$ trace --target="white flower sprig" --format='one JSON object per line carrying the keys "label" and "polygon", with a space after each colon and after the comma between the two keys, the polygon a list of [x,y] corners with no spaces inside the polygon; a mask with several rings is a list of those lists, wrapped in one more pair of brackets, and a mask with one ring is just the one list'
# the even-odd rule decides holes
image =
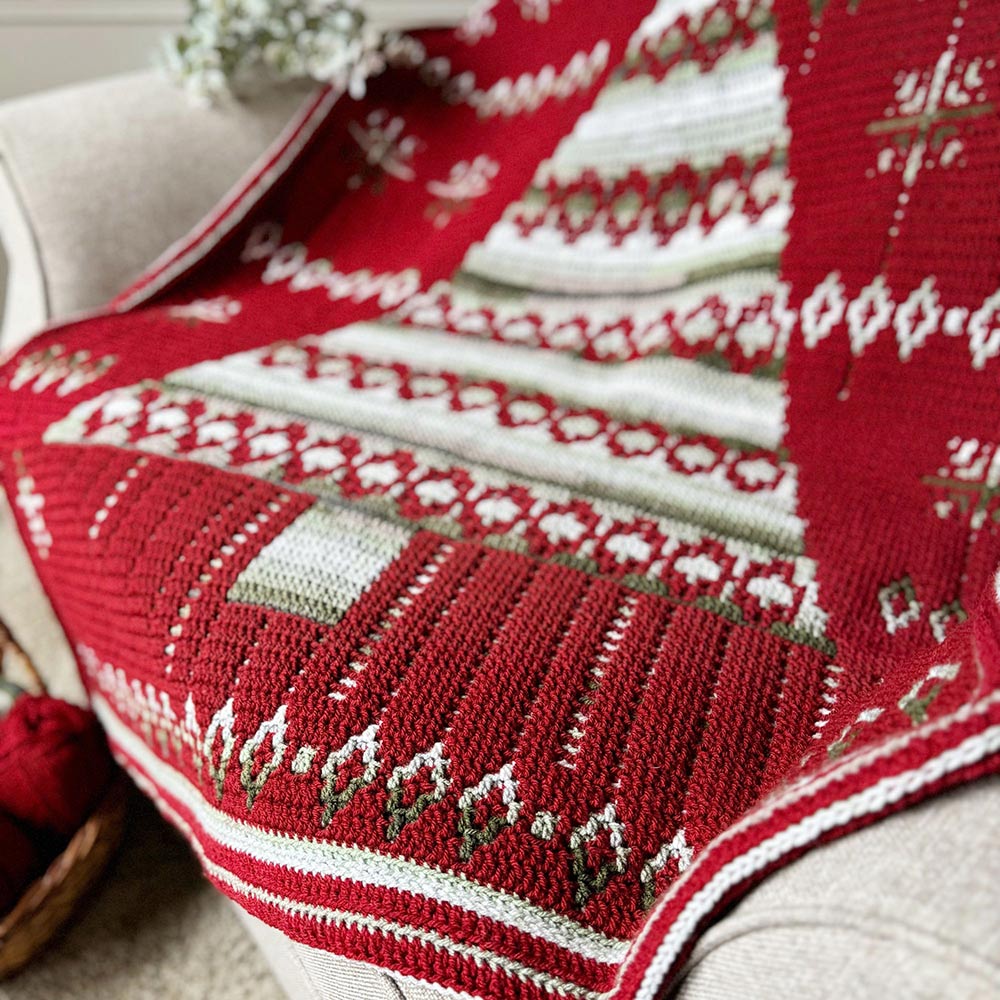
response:
{"label": "white flower sprig", "polygon": [[363,96],[366,78],[385,69],[384,35],[367,21],[356,0],[191,0],[191,11],[185,30],[165,43],[167,68],[192,96],[206,102],[258,88],[263,80],[277,81],[311,79],[349,91],[355,98]]}

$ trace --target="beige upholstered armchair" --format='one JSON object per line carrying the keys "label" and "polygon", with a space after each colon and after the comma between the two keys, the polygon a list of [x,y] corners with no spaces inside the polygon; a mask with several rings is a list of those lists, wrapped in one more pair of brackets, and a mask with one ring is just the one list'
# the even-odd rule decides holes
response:
{"label": "beige upholstered armchair", "polygon": [[[0,233],[10,265],[1,348],[9,350],[46,323],[101,304],[200,218],[276,135],[303,95],[294,89],[278,91],[249,105],[201,111],[154,74],[135,74],[21,100],[0,107]],[[701,939],[678,995],[686,999],[777,997],[987,997],[1000,993],[1000,921],[996,920],[1000,879],[1000,837],[979,820],[999,786],[994,779],[938,799],[811,854],[764,883]],[[276,934],[237,912],[203,880],[186,849],[137,797],[125,852],[98,895],[63,942],[17,980],[0,988],[9,1000],[169,997],[258,1000],[283,996],[319,998],[417,997],[420,991],[361,966],[339,981],[322,981]],[[14,624],[60,694],[78,695],[71,657],[5,511],[0,511],[0,613]]]}
{"label": "beige upholstered armchair", "polygon": [[13,346],[47,322],[99,305],[123,286],[171,242],[192,227],[278,133],[306,92],[292,87],[270,93],[249,105],[235,104],[225,109],[197,108],[155,72],[123,76],[8,102],[0,114],[0,236],[8,257],[10,273],[2,338],[3,347]]}

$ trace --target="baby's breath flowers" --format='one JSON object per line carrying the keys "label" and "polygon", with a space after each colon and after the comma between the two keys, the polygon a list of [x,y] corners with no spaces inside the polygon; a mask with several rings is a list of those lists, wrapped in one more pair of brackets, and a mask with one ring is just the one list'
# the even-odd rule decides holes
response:
{"label": "baby's breath flowers", "polygon": [[356,0],[191,0],[191,11],[186,28],[165,44],[167,67],[193,97],[207,102],[260,87],[261,82],[307,79],[330,83],[358,97],[363,96],[366,78],[384,69],[383,35],[366,20]]}

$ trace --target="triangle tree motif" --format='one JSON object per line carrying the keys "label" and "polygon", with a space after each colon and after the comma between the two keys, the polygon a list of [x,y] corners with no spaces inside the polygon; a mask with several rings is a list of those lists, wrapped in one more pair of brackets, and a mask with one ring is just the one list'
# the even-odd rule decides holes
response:
{"label": "triangle tree motif", "polygon": [[669,860],[676,860],[678,874],[683,872],[690,866],[694,853],[693,848],[688,845],[684,828],[680,828],[670,842],[663,845],[658,852],[643,865],[639,876],[642,889],[640,904],[645,911],[651,908],[657,896],[656,876],[666,867]]}
{"label": "triangle tree motif", "polygon": [[[239,754],[239,761],[241,765],[241,783],[247,794],[247,810],[251,809],[257,796],[273,773],[280,767],[285,755],[287,748],[284,738],[287,730],[286,716],[287,706],[281,705],[272,719],[262,722],[255,735],[244,743]],[[260,765],[259,770],[254,775],[255,757],[258,749],[269,737],[271,745],[271,758]]]}
{"label": "triangle tree motif", "polygon": [[[387,784],[389,795],[385,813],[390,822],[385,835],[388,841],[396,839],[405,827],[416,819],[430,806],[443,798],[450,784],[447,774],[449,762],[443,755],[443,744],[438,742],[430,750],[418,754],[407,764],[395,768]],[[430,788],[417,793],[409,805],[405,804],[407,787],[417,781],[425,770],[429,772]]]}
{"label": "triangle tree motif", "polygon": [[[373,782],[380,768],[381,763],[377,756],[380,746],[377,736],[378,724],[374,723],[359,735],[352,736],[339,750],[331,752],[321,770],[323,782],[319,797],[324,809],[321,819],[322,826],[328,826],[335,814],[350,803],[359,790]],[[356,765],[361,772],[351,775],[347,771],[348,763],[355,757],[359,758]]]}
{"label": "triangle tree motif", "polygon": [[917,681],[908,693],[899,701],[898,706],[911,720],[913,725],[919,725],[926,721],[929,708],[941,692],[945,684],[955,679],[960,671],[961,663],[952,663],[934,664],[922,680]]}
{"label": "triangle tree motif", "polygon": [[202,734],[197,719],[197,714],[192,693],[188,692],[184,707],[184,719],[180,731],[181,742],[190,747],[192,764],[200,778],[202,769]]}
{"label": "triangle tree motif", "polygon": [[[517,783],[513,776],[513,762],[503,765],[498,772],[487,775],[473,788],[464,790],[458,802],[459,815],[458,832],[463,839],[459,854],[463,861],[469,860],[477,848],[493,842],[505,829],[516,824],[523,804],[517,799]],[[477,814],[480,804],[486,802],[497,790],[500,794],[500,802],[505,809],[494,811],[485,822],[479,822]]]}
{"label": "triangle tree motif", "polygon": [[[213,782],[217,800],[222,801],[224,784],[229,762],[236,742],[233,727],[235,722],[234,701],[231,697],[214,715],[204,735],[203,750],[203,757],[206,762],[209,776]],[[217,764],[212,757],[216,739],[221,734],[222,744]]]}
{"label": "triangle tree motif", "polygon": [[[613,803],[608,803],[602,813],[593,813],[585,824],[574,829],[570,836],[569,845],[571,852],[570,873],[574,883],[574,903],[582,910],[593,897],[603,891],[614,878],[624,873],[627,865],[629,849],[624,843],[624,826],[618,819]],[[593,865],[590,851],[596,846],[603,833],[607,835],[607,845],[612,853],[612,858]]]}

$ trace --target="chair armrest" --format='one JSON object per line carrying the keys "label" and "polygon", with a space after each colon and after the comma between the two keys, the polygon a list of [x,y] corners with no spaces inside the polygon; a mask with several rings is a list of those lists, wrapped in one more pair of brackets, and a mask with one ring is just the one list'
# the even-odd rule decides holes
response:
{"label": "chair armrest", "polygon": [[307,90],[302,87],[273,88],[253,101],[214,108],[195,108],[182,92],[156,72],[128,74],[0,104],[0,237],[9,258],[10,298],[0,342],[7,350],[46,322],[103,304],[139,274],[159,253],[194,226],[263,151],[303,101]]}
{"label": "chair armrest", "polygon": [[803,1000],[849,997],[853,1000],[883,1000],[888,997],[1000,997],[1000,925],[995,918],[1000,904],[1000,843],[995,832],[1000,799],[1000,778],[993,776],[954,789],[815,850],[768,877],[698,940],[676,991],[669,992],[669,1000],[715,1000],[722,997],[762,1000],[784,995]]}

